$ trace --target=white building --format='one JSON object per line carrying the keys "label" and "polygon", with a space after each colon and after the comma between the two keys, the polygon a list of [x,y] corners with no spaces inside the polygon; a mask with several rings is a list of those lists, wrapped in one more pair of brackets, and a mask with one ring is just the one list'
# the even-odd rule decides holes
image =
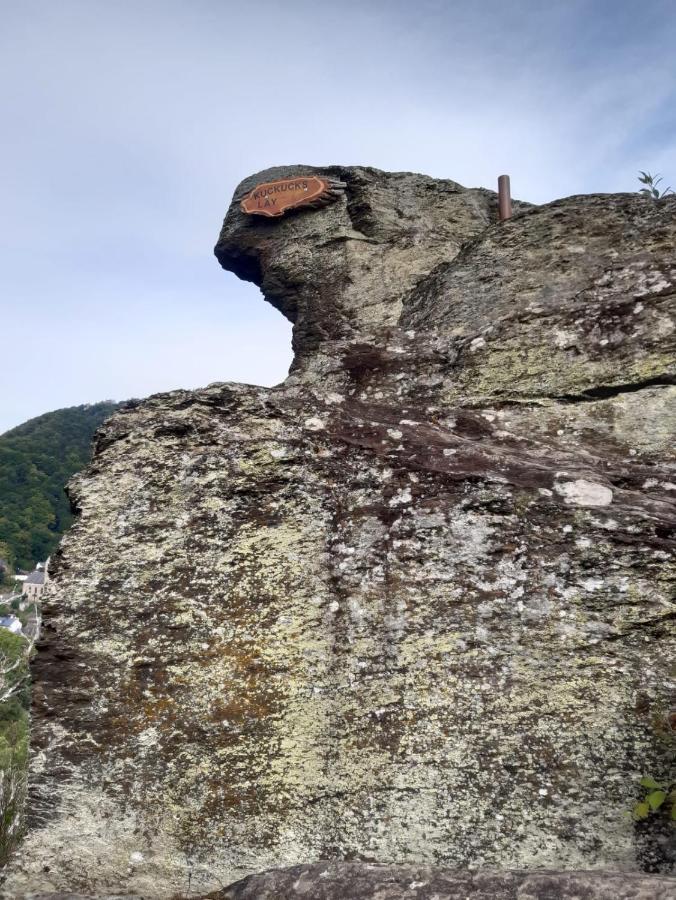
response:
{"label": "white building", "polygon": [[22,631],[22,623],[18,618],[12,615],[0,617],[0,627],[8,629],[11,633],[20,634]]}
{"label": "white building", "polygon": [[32,601],[38,601],[46,583],[47,579],[46,571],[39,571],[36,569],[27,576],[22,585],[22,594]]}

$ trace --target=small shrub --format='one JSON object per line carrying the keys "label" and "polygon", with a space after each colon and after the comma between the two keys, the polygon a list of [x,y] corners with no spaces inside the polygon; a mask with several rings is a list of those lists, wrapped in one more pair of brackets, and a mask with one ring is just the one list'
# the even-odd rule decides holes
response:
{"label": "small shrub", "polygon": [[29,720],[28,713],[30,691],[28,663],[32,645],[24,637],[13,634],[5,629],[0,629],[0,726],[0,866],[4,866],[21,836],[26,789]]}
{"label": "small shrub", "polygon": [[668,811],[672,820],[676,820],[676,783],[658,782],[650,776],[644,776],[640,782],[645,797],[634,806],[633,813],[634,819],[639,820],[646,819],[653,814],[663,811]]}
{"label": "small shrub", "polygon": [[28,743],[28,715],[24,708],[18,707],[13,710],[15,717],[5,719],[0,726],[0,865],[4,866],[20,838],[23,825],[23,815],[26,793]]}
{"label": "small shrub", "polygon": [[654,200],[662,199],[668,195],[674,193],[671,186],[661,191],[658,186],[663,178],[658,174],[654,176],[648,172],[639,171],[638,181],[644,185],[638,192]]}

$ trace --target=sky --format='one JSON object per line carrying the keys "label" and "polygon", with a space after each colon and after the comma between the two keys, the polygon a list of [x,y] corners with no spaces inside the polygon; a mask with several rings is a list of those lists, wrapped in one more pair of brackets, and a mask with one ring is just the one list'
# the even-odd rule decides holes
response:
{"label": "sky", "polygon": [[498,174],[510,173],[514,196],[540,204],[570,194],[638,190],[637,170],[659,172],[676,184],[676,4],[671,0],[333,0],[0,0],[0,322],[1,328],[0,433],[38,414],[61,407],[230,381],[269,385],[283,381],[291,359],[289,322],[264,302],[257,288],[220,269],[211,252],[234,189],[243,177],[275,164],[366,164],[389,170],[416,171],[495,189]]}

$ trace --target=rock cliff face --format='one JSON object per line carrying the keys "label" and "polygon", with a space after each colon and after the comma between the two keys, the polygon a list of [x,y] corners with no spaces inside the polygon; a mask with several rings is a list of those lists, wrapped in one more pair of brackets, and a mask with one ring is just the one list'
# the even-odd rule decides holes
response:
{"label": "rock cliff face", "polygon": [[160,395],[119,412],[100,430],[94,463],[69,488],[80,515],[55,561],[35,684],[35,744],[28,837],[6,885],[9,897],[29,889],[134,892],[150,897],[214,890],[256,870],[332,858],[470,867],[600,867],[665,872],[671,867],[665,828],[656,821],[637,825],[628,816],[642,775],[666,776],[670,748],[665,724],[673,696],[673,562],[676,486],[673,470],[676,198],[653,203],[634,195],[572,197],[539,208],[519,204],[511,221],[497,225],[494,194],[424,177],[365,169],[293,167],[261,173],[238,187],[235,198],[260,181],[314,171],[345,182],[344,194],[332,205],[271,220],[245,216],[233,201],[215,250],[222,266],[260,285],[265,297],[293,321],[296,357],[290,378],[274,389],[230,384]]}

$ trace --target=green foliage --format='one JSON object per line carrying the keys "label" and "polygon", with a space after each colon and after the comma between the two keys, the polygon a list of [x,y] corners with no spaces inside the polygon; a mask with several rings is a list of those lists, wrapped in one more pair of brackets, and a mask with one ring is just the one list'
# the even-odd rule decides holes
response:
{"label": "green foliage", "polygon": [[[26,794],[29,729],[28,712],[21,706],[16,705],[16,717],[0,721],[0,866],[5,864],[21,836],[23,812]],[[13,701],[9,701],[1,706],[11,706]]]}
{"label": "green foliage", "polygon": [[[23,635],[15,634],[4,628],[0,628],[0,688],[4,694],[7,689],[12,689],[14,693],[13,697],[21,701],[28,702],[27,688],[29,672],[29,662],[27,653],[28,643]],[[6,704],[0,703],[0,722],[2,722],[6,712],[5,708]]]}
{"label": "green foliage", "polygon": [[0,541],[0,587],[14,587],[14,579],[13,575],[15,566],[14,552],[7,542]]}
{"label": "green foliage", "polygon": [[640,171],[638,179],[644,186],[638,192],[654,200],[661,199],[675,192],[669,187],[661,191],[658,186],[662,180],[661,176],[658,174],[654,176],[646,172]]}
{"label": "green foliage", "polygon": [[30,701],[29,676],[29,659],[30,643],[23,637],[11,633],[5,629],[0,629],[0,684],[3,696],[10,694],[0,705],[0,865],[4,865],[20,837],[26,788],[29,730],[28,710]]}
{"label": "green foliage", "polygon": [[10,565],[14,562],[13,553],[11,547],[6,542],[0,541],[0,558],[6,562]]}
{"label": "green foliage", "polygon": [[640,784],[644,792],[643,798],[634,806],[633,815],[636,820],[642,820],[659,811],[669,810],[671,820],[676,820],[676,783],[670,783],[666,782],[660,783],[650,776],[645,776],[640,779]]}
{"label": "green foliage", "polygon": [[0,436],[0,556],[24,569],[32,569],[36,562],[45,560],[55,548],[62,534],[72,522],[72,512],[63,488],[69,478],[90,461],[92,436],[99,425],[117,409],[119,404],[107,402],[58,410],[35,418]]}

